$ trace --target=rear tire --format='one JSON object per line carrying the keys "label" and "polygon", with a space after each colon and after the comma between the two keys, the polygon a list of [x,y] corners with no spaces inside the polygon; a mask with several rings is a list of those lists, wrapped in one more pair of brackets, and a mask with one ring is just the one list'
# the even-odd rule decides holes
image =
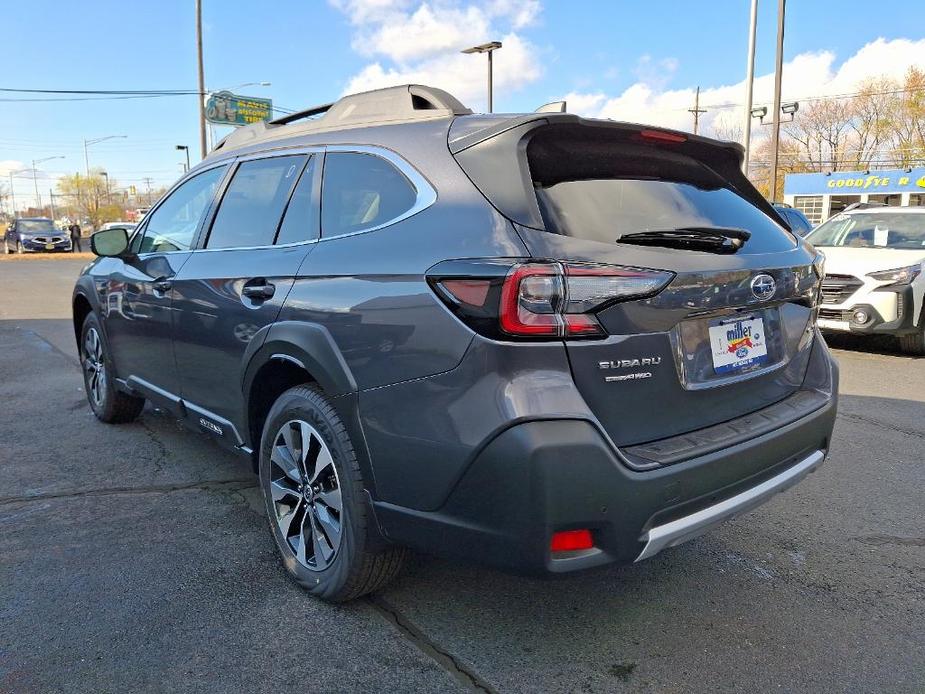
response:
{"label": "rear tire", "polygon": [[135,420],[143,410],[145,399],[129,395],[116,389],[112,362],[98,318],[91,312],[86,316],[81,332],[80,357],[88,401],[96,417],[105,423],[126,423]]}
{"label": "rear tire", "polygon": [[398,574],[407,555],[407,549],[393,546],[377,552],[369,550],[373,522],[366,503],[362,477],[354,449],[346,428],[328,399],[318,388],[298,385],[279,396],[268,414],[261,439],[259,471],[270,527],[286,568],[294,580],[315,596],[329,602],[345,602],[379,589]]}

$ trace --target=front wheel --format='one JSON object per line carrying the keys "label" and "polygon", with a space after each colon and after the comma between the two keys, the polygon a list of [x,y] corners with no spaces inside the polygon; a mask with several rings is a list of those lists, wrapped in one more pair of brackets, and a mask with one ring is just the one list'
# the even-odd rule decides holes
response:
{"label": "front wheel", "polygon": [[99,321],[95,314],[89,313],[84,322],[81,335],[80,354],[86,393],[91,408],[98,419],[107,423],[124,423],[132,421],[140,415],[144,405],[144,399],[132,396],[120,391],[115,388],[112,365]]}
{"label": "front wheel", "polygon": [[362,478],[352,443],[345,427],[332,405],[321,391],[309,386],[297,386],[281,394],[268,415],[262,436],[259,465],[260,479],[271,529],[286,568],[296,581],[313,594],[329,602],[345,602],[380,588],[399,572],[407,551],[394,546],[375,553],[369,549],[371,519],[365,503]]}
{"label": "front wheel", "polygon": [[[925,356],[925,324],[915,333],[899,336],[900,349],[906,354],[913,356]],[[925,312],[923,312],[923,318],[925,318]]]}
{"label": "front wheel", "polygon": [[24,254],[25,250],[21,240],[17,240],[16,247],[16,253],[19,254]]}

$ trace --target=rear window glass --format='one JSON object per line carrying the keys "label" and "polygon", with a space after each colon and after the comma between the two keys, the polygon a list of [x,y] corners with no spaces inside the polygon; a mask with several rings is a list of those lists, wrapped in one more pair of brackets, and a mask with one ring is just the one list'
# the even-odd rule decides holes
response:
{"label": "rear window glass", "polygon": [[389,162],[378,156],[361,153],[342,153],[326,154],[322,186],[322,235],[328,237],[364,230],[385,224],[396,219],[413,207],[416,199],[416,191],[408,179]]}
{"label": "rear window glass", "polygon": [[741,252],[766,253],[792,249],[797,241],[781,225],[736,191],[735,186],[745,183],[728,181],[709,165],[716,153],[707,146],[691,143],[687,150],[632,140],[633,136],[598,128],[550,128],[537,134],[528,144],[527,156],[533,187],[546,230],[566,236],[607,243],[617,243],[625,235],[712,227],[745,230],[751,235]]}
{"label": "rear window glass", "polygon": [[592,179],[557,183],[548,187],[536,187],[537,197],[547,226],[564,235],[585,239],[613,243],[625,234],[650,231],[682,229],[686,227],[726,227],[746,229],[754,235],[767,234],[779,235],[782,231],[771,219],[732,191],[724,188],[706,190],[687,183],[667,181],[613,179]]}

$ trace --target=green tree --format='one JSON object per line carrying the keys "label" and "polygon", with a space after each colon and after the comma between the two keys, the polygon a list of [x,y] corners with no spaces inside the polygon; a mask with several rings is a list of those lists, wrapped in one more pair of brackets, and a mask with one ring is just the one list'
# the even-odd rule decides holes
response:
{"label": "green tree", "polygon": [[74,210],[83,219],[87,219],[94,228],[98,228],[103,222],[121,219],[124,211],[120,205],[116,204],[117,196],[111,195],[110,191],[118,185],[114,179],[103,176],[100,169],[94,169],[88,177],[78,173],[71,176],[64,176],[58,179],[57,186],[59,194],[65,198],[67,207]]}

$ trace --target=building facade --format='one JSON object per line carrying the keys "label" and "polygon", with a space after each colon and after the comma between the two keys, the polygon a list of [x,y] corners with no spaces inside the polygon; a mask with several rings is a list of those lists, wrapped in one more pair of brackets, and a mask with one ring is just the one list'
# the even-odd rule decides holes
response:
{"label": "building facade", "polygon": [[794,174],[786,174],[783,201],[804,213],[815,226],[855,202],[877,202],[893,206],[925,206],[925,167],[869,171]]}

